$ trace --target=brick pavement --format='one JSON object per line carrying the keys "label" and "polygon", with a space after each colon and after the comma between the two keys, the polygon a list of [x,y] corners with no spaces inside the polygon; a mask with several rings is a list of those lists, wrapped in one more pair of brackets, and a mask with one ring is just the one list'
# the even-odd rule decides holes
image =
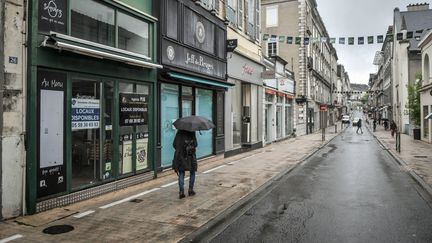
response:
{"label": "brick pavement", "polygon": [[[320,133],[285,140],[250,152],[204,164],[199,166],[196,183],[197,196],[179,200],[175,174],[171,173],[163,177],[119,191],[111,193],[89,200],[64,207],[55,209],[35,215],[18,218],[0,223],[0,240],[19,234],[23,237],[12,242],[118,242],[122,241],[133,242],[177,242],[203,225],[254,191],[280,173],[302,162],[305,157],[323,146]],[[71,225],[76,229],[67,233],[56,235],[50,235],[42,233],[43,229],[49,226],[61,224]],[[327,129],[326,137],[327,141],[337,136],[333,126]],[[90,213],[78,219],[81,213]],[[139,200],[131,202],[134,198]]]}
{"label": "brick pavement", "polygon": [[[384,146],[396,157],[403,161],[402,166],[409,172],[413,172],[417,175],[432,189],[432,144],[427,143],[423,141],[415,140],[410,136],[401,133],[401,151],[399,154],[396,150],[396,140],[391,135],[391,130],[385,131],[383,126],[377,126],[377,131],[373,133],[377,139],[379,139]],[[372,132],[372,124],[370,129]],[[426,188],[427,191],[431,189]]]}

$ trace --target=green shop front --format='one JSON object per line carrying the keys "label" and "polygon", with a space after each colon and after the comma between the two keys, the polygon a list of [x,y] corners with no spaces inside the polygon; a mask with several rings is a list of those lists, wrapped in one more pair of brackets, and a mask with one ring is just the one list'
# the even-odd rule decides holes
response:
{"label": "green shop front", "polygon": [[226,54],[226,26],[223,21],[200,5],[188,0],[162,0],[160,4],[161,23],[160,58],[164,68],[159,70],[158,80],[159,84],[159,127],[160,135],[158,139],[159,157],[158,169],[162,170],[171,168],[174,153],[173,142],[177,129],[171,124],[179,118],[194,115],[203,116],[213,121],[216,126],[213,130],[196,132],[198,145],[197,150],[197,158],[204,158],[224,153],[224,96],[227,89],[232,85],[226,82],[227,65]]}
{"label": "green shop front", "polygon": [[153,178],[155,174],[156,117],[157,71],[161,66],[156,63],[156,37],[157,19],[151,15],[152,7],[150,1],[146,1],[48,0],[30,1],[29,47],[28,53],[27,164],[27,212],[33,213],[72,203],[126,187]]}

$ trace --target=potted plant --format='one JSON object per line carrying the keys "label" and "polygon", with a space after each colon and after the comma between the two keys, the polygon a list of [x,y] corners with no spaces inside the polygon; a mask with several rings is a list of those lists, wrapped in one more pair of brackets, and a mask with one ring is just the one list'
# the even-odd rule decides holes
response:
{"label": "potted plant", "polygon": [[420,127],[421,119],[421,111],[420,94],[420,90],[422,86],[422,77],[421,73],[416,75],[416,80],[414,84],[409,84],[407,85],[408,91],[408,102],[406,106],[407,110],[408,108],[410,120],[413,126],[413,136],[415,140],[420,140],[421,138],[421,131]]}

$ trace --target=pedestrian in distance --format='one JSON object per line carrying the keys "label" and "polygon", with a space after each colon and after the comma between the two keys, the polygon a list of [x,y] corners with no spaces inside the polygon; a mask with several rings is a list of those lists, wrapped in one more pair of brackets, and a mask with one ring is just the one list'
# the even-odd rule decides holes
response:
{"label": "pedestrian in distance", "polygon": [[373,131],[376,132],[377,123],[376,119],[374,119],[373,124]]}
{"label": "pedestrian in distance", "polygon": [[391,133],[392,137],[394,137],[394,135],[397,130],[397,126],[395,122],[394,121],[393,119],[390,125]]}
{"label": "pedestrian in distance", "polygon": [[362,127],[362,119],[359,119],[357,123],[357,127],[358,127],[356,132],[358,135],[359,129],[361,132],[361,134],[363,134]]}
{"label": "pedestrian in distance", "polygon": [[197,170],[196,147],[198,146],[196,137],[195,132],[193,132],[182,130],[178,130],[175,137],[173,144],[175,151],[174,157],[172,165],[172,169],[176,172],[178,176],[179,194],[179,199],[185,198],[184,189],[184,182],[185,172],[189,170],[190,174],[188,193],[189,196],[193,196],[196,194],[194,190],[195,176]]}
{"label": "pedestrian in distance", "polygon": [[385,131],[387,131],[389,128],[388,120],[384,120],[383,124],[384,126]]}

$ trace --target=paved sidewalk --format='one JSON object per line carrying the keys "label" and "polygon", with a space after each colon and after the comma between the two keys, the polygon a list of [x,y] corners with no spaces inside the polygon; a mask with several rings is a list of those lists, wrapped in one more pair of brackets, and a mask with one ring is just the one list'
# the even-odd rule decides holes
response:
{"label": "paved sidewalk", "polygon": [[[377,131],[373,133],[378,140],[386,147],[393,156],[397,158],[402,165],[408,172],[413,173],[419,177],[413,179],[420,179],[424,181],[417,181],[421,184],[424,182],[426,187],[425,189],[432,193],[432,144],[427,143],[423,141],[415,140],[410,136],[401,133],[401,151],[399,154],[396,150],[396,140],[391,135],[391,130],[385,131],[383,126],[377,125]],[[372,131],[372,125],[368,128]]]}
{"label": "paved sidewalk", "polygon": [[[337,135],[333,126],[327,130],[325,143],[321,142],[321,133],[298,137],[270,145],[264,148],[199,166],[196,182],[196,196],[178,200],[177,176],[173,174],[116,192],[110,193],[93,199],[34,215],[19,218],[0,223],[0,241],[9,237],[16,238],[13,242],[118,242],[122,241],[131,242],[176,242],[193,232],[282,172],[299,164],[306,157],[320,148],[327,142]],[[72,225],[74,230],[65,234],[51,235],[42,233],[43,229],[50,226],[63,224]],[[338,133],[341,127],[339,123]]]}

